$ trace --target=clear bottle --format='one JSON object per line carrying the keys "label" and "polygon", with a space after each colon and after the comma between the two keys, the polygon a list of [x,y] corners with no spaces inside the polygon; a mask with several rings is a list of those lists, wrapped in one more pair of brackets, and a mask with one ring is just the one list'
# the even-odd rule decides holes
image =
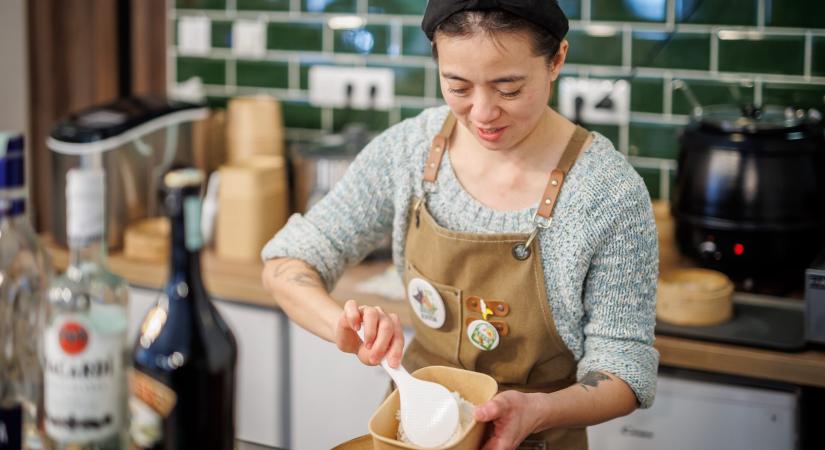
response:
{"label": "clear bottle", "polygon": [[41,449],[43,445],[38,426],[39,413],[42,402],[42,368],[39,357],[38,348],[44,321],[45,295],[51,273],[51,265],[30,224],[25,212],[26,202],[24,147],[22,134],[0,132],[0,202],[0,449]]}
{"label": "clear bottle", "polygon": [[67,174],[67,232],[70,254],[69,266],[63,275],[54,279],[49,289],[47,323],[43,341],[45,434],[50,449],[105,450],[127,448],[126,370],[128,366],[127,319],[128,286],[124,280],[108,271],[105,264],[106,250],[104,234],[104,174],[101,169],[71,169]]}
{"label": "clear bottle", "polygon": [[202,282],[200,266],[201,233],[200,228],[200,187],[203,180],[202,172],[194,169],[181,169],[167,173],[164,180],[167,189],[165,202],[172,233],[170,277],[158,302],[149,312],[143,322],[133,353],[130,406],[132,414],[131,435],[136,448],[158,450],[232,450],[234,445],[235,370],[237,359],[237,345],[233,334],[211,301]]}

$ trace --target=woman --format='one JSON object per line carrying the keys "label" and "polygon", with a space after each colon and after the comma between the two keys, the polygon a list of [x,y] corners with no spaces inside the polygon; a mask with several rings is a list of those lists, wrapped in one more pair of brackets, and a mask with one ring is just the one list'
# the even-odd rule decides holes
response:
{"label": "woman", "polygon": [[[305,216],[295,215],[264,249],[263,282],[292,320],[372,366],[386,356],[392,367],[401,363],[404,340],[399,317],[350,299],[342,309],[327,295],[345,266],[359,261],[392,232],[394,260],[407,286],[415,335],[402,359],[409,371],[428,365],[446,365],[489,373],[498,381],[502,392],[474,410],[475,420],[493,423],[484,449],[513,449],[522,444],[547,444],[528,448],[579,449],[587,447],[585,427],[652,405],[659,356],[652,346],[657,265],[657,240],[649,196],[641,178],[603,135],[585,132],[547,106],[568,49],[566,18],[553,1],[506,2],[445,0],[428,2],[422,27],[432,41],[446,107],[433,108],[386,130],[363,150],[337,187]],[[355,333],[364,328],[365,344]]]}

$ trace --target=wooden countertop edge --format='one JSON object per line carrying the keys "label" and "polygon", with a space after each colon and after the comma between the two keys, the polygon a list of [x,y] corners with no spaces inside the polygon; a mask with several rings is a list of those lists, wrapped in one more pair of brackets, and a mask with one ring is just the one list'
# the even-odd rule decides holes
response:
{"label": "wooden countertop edge", "polygon": [[[743,376],[825,388],[825,351],[810,350],[797,353],[787,353],[754,348],[657,335],[654,346],[660,353],[660,363],[666,366]],[[215,299],[279,310],[277,302],[263,289],[260,278],[262,265],[259,261],[236,261],[222,260],[209,251],[203,254],[203,275],[206,288]],[[390,300],[380,296],[360,293],[356,286],[360,281],[382,272],[388,266],[384,261],[362,264],[347,269],[331,295],[342,304],[349,298],[355,298],[361,303],[381,306],[387,311],[398,314],[406,326],[412,324],[404,301]],[[128,280],[131,285],[160,290],[168,277],[167,263],[145,262],[130,260],[118,254],[111,254],[108,259],[109,269]],[[68,263],[68,255],[66,250],[52,243],[50,239],[44,238],[45,246],[51,254],[56,268],[63,271]]]}

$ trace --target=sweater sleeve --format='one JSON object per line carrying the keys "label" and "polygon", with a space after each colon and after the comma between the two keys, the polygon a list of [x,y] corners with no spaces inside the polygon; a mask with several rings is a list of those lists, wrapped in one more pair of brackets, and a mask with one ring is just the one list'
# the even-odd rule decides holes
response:
{"label": "sweater sleeve", "polygon": [[602,216],[600,222],[606,224],[599,245],[596,249],[585,281],[584,300],[584,354],[578,365],[579,380],[590,371],[606,371],[622,379],[633,389],[640,407],[649,408],[654,401],[659,354],[653,346],[655,322],[655,306],[658,271],[658,242],[650,199],[643,181],[633,171],[633,177],[622,180],[625,187],[609,198],[599,212]]}
{"label": "sweater sleeve", "polygon": [[280,257],[300,259],[308,263],[318,271],[328,290],[332,289],[346,266],[360,261],[380,243],[382,239],[391,233],[393,213],[393,136],[402,129],[396,126],[379,135],[359,153],[343,177],[326,196],[314,205],[305,215],[295,214],[290,217],[287,223],[262,249],[261,256],[264,261]]}

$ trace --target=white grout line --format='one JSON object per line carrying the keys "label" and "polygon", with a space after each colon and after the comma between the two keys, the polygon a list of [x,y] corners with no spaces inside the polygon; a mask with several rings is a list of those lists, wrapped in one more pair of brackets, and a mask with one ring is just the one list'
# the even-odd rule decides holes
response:
{"label": "white grout line", "polygon": [[676,16],[676,0],[667,0],[666,11],[666,18],[665,25],[668,30],[672,30],[675,28]]}
{"label": "white grout line", "polygon": [[625,70],[632,70],[632,28],[626,24],[622,26],[622,65]]}
{"label": "white grout line", "polygon": [[321,127],[323,131],[328,132],[332,132],[333,128],[333,110],[327,107],[321,108]]}
{"label": "white grout line", "polygon": [[761,106],[763,103],[763,80],[761,76],[757,76],[754,81],[754,104]]}
{"label": "white grout line", "polygon": [[671,71],[666,71],[663,78],[663,113],[667,119],[672,118],[673,100],[673,92],[672,85],[673,77]]}
{"label": "white grout line", "polygon": [[709,69],[712,74],[718,73],[719,63],[719,42],[718,31],[713,31],[710,36],[710,62]]}
{"label": "white grout line", "polygon": [[806,79],[811,79],[812,68],[813,38],[811,34],[808,31],[805,36],[804,53],[804,67],[803,74]]}
{"label": "white grout line", "polygon": [[228,92],[233,93],[237,91],[237,61],[234,57],[226,61],[225,69],[226,85]]}
{"label": "white grout line", "polygon": [[332,54],[334,50],[334,33],[332,29],[324,22],[322,33],[322,52],[325,54]]}
{"label": "white grout line", "polygon": [[[327,22],[329,18],[342,15],[338,13],[309,13],[300,11],[300,0],[290,0],[290,11],[286,12],[260,11],[236,11],[231,17],[226,10],[177,10],[169,8],[171,18],[187,15],[191,15],[196,11],[200,15],[204,15],[213,20],[229,20],[236,17],[243,18],[257,19],[263,16],[267,21],[290,23],[310,23]],[[727,25],[723,29],[734,31],[757,31],[772,35],[802,36],[809,30],[815,36],[825,36],[825,27],[807,30],[802,28],[755,26]],[[404,25],[420,26],[421,16],[410,15],[366,14],[370,24],[387,25],[394,21],[399,21]],[[583,28],[591,23],[589,7],[589,0],[584,0],[582,4],[582,20],[569,21],[571,29],[579,29]],[[666,32],[670,30],[670,26],[665,23],[653,23],[633,22],[632,29],[642,31],[659,31]],[[707,33],[718,26],[691,24],[679,24],[679,33]],[[599,24],[619,28],[629,23],[617,21],[598,21]]]}
{"label": "white grout line", "polygon": [[238,12],[237,11],[237,0],[226,0],[226,10],[228,15],[230,16],[234,16],[234,13]]}
{"label": "white grout line", "polygon": [[619,150],[623,155],[628,156],[629,152],[629,124],[623,124],[619,126]]}
{"label": "white grout line", "polygon": [[[177,82],[176,78],[177,74],[176,65],[176,50],[173,44],[173,36],[176,30],[174,28],[175,21],[174,14],[170,14],[166,24],[167,29],[166,36],[166,67],[167,77],[166,81],[167,91],[170,86],[174,86]],[[166,10],[171,11],[171,7],[173,0],[166,0]]]}
{"label": "white grout line", "polygon": [[390,43],[388,51],[390,57],[400,57],[401,53],[402,45],[402,24],[398,21],[393,21],[390,25]]}
{"label": "white grout line", "polygon": [[674,160],[662,158],[651,157],[629,156],[628,161],[635,167],[649,169],[660,169],[666,166],[670,170],[676,170],[676,161]]}
{"label": "white grout line", "polygon": [[592,0],[583,0],[581,3],[581,17],[583,22],[589,22],[593,19],[591,18],[592,14]]}
{"label": "white grout line", "polygon": [[300,91],[300,59],[298,55],[294,55],[289,58],[288,67],[288,87],[291,92],[296,92]]}
{"label": "white grout line", "polygon": [[670,197],[670,169],[669,165],[664,163],[664,159],[660,164],[660,187],[659,198],[661,199],[668,200]]}
{"label": "white grout line", "polygon": [[[757,5],[757,28],[760,30],[764,30],[766,27],[766,0],[758,0]],[[790,5],[786,6],[790,8]]]}
{"label": "white grout line", "polygon": [[436,64],[431,62],[426,65],[425,70],[425,96],[430,99],[435,99],[437,95],[437,81],[439,76],[438,71]]}
{"label": "white grout line", "polygon": [[389,123],[392,125],[397,123],[401,121],[401,107],[397,106],[390,109],[389,114]]}
{"label": "white grout line", "polygon": [[356,14],[361,15],[366,15],[368,12],[368,1],[366,0],[357,0],[356,9]]}
{"label": "white grout line", "polygon": [[656,124],[682,126],[686,125],[690,122],[690,118],[688,115],[674,114],[668,117],[661,114],[652,113],[632,112],[631,115],[631,122],[636,123]]}

